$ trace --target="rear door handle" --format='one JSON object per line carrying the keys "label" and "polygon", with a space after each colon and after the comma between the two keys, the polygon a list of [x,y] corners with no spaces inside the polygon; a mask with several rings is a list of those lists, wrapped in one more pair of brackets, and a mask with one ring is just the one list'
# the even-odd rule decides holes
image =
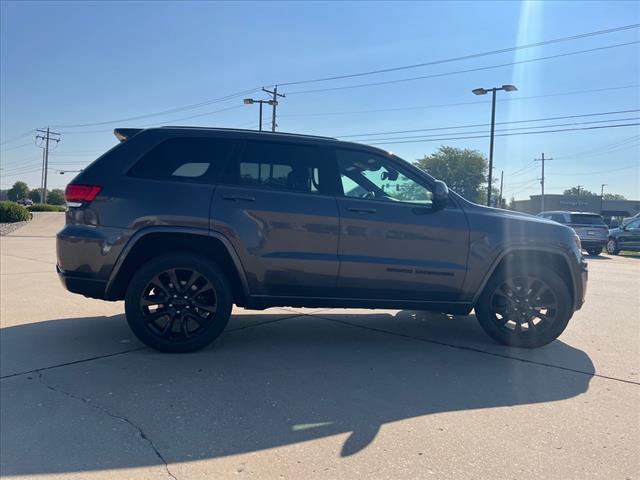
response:
{"label": "rear door handle", "polygon": [[368,213],[372,214],[377,212],[378,211],[374,208],[364,207],[347,207],[347,210],[351,212],[362,213]]}
{"label": "rear door handle", "polygon": [[255,197],[251,196],[237,195],[223,195],[223,199],[225,200],[240,201],[246,201],[253,202],[255,201]]}

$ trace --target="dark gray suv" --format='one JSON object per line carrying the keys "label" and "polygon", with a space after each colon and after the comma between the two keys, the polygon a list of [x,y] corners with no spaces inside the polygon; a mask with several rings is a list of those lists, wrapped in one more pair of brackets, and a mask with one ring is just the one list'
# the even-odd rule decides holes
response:
{"label": "dark gray suv", "polygon": [[277,306],[396,308],[467,314],[474,309],[481,326],[493,339],[510,346],[537,347],[557,339],[584,300],[588,271],[574,230],[545,219],[472,204],[421,170],[387,152],[374,148],[323,137],[210,128],[165,127],[150,129],[119,129],[114,132],[121,142],[82,171],[66,189],[66,225],[57,235],[58,273],[67,290],[102,300],[124,300],[128,323],[137,336],[150,347],[169,352],[184,352],[202,348],[219,336],[228,322],[233,304],[252,310]]}

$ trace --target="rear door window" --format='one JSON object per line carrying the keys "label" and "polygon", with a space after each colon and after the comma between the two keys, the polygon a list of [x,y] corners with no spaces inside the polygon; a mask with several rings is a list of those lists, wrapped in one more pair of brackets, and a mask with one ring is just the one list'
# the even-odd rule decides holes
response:
{"label": "rear door window", "polygon": [[155,147],[146,154],[129,170],[128,175],[133,177],[160,180],[206,183],[212,183],[219,172],[224,166],[233,153],[237,143],[230,140],[199,137],[184,137],[166,140]]}
{"label": "rear door window", "polygon": [[233,161],[229,163],[224,176],[226,183],[254,187],[261,187],[309,193],[332,193],[332,180],[329,165],[323,159],[320,150],[317,146],[288,143],[253,141],[247,141],[240,155]]}
{"label": "rear door window", "polygon": [[597,215],[581,214],[571,214],[571,223],[579,225],[594,225],[605,226],[604,222],[601,216]]}

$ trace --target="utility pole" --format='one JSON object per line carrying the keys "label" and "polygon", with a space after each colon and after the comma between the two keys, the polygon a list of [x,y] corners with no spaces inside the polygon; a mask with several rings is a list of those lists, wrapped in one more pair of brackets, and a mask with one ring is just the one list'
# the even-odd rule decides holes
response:
{"label": "utility pole", "polygon": [[601,184],[601,188],[600,203],[600,215],[602,215],[603,205],[603,203],[604,187],[608,185],[606,184]]}
{"label": "utility pole", "polygon": [[272,99],[270,103],[272,106],[272,132],[275,132],[276,126],[276,108],[278,104],[277,98],[280,97],[284,98],[286,96],[277,92],[278,85],[275,85],[273,91],[268,90],[263,87],[262,90],[268,94],[272,95]]}
{"label": "utility pole", "polygon": [[550,158],[546,158],[543,152],[540,159],[534,159],[534,161],[541,161],[541,177],[540,181],[541,187],[541,212],[545,210],[545,192],[544,188],[545,182],[545,161],[552,160],[554,159]]}
{"label": "utility pole", "polygon": [[502,204],[503,202],[502,198],[503,192],[503,182],[504,170],[501,170],[500,190],[499,197],[499,203],[498,208],[503,208]]}
{"label": "utility pole", "polygon": [[40,204],[44,204],[43,198],[44,186],[44,181],[45,161],[45,150],[43,146],[42,151],[42,170],[41,174],[40,195]]}
{"label": "utility pole", "polygon": [[46,203],[47,193],[47,179],[48,167],[49,145],[50,142],[56,142],[56,145],[60,140],[60,133],[50,131],[49,127],[45,130],[41,129],[37,129],[38,134],[36,136],[36,140],[42,140],[44,145],[43,177],[42,203]]}

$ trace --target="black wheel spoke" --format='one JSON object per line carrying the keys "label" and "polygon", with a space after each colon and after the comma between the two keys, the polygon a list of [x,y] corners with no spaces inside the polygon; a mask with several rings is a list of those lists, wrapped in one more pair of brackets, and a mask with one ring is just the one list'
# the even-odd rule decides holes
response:
{"label": "black wheel spoke", "polygon": [[143,317],[150,331],[161,338],[174,342],[182,342],[189,340],[202,333],[213,320],[217,311],[217,294],[214,286],[209,279],[196,270],[189,268],[181,268],[177,267],[163,271],[154,276],[144,289],[139,302]]}
{"label": "black wheel spoke", "polygon": [[170,284],[174,287],[172,288],[174,293],[179,293],[180,291],[180,286],[176,271],[176,269],[172,269],[168,271],[167,272],[170,282]]}
{"label": "black wheel spoke", "polygon": [[170,316],[168,312],[164,311],[155,311],[157,312],[149,313],[145,315],[145,319],[147,323],[153,323],[160,318],[164,316]]}
{"label": "black wheel spoke", "polygon": [[147,296],[142,298],[141,302],[141,306],[153,306],[163,304],[167,302],[168,301],[168,297],[156,295],[150,295],[152,296]]}
{"label": "black wheel spoke", "polygon": [[170,317],[166,324],[161,331],[161,335],[162,337],[166,337],[170,336],[174,324],[176,319],[175,315],[171,316]]}
{"label": "black wheel spoke", "polygon": [[491,313],[496,325],[502,330],[516,336],[522,336],[536,334],[545,329],[555,321],[557,313],[557,298],[554,292],[544,280],[538,277],[532,277],[524,275],[512,278],[508,278],[496,288],[490,300]]}

